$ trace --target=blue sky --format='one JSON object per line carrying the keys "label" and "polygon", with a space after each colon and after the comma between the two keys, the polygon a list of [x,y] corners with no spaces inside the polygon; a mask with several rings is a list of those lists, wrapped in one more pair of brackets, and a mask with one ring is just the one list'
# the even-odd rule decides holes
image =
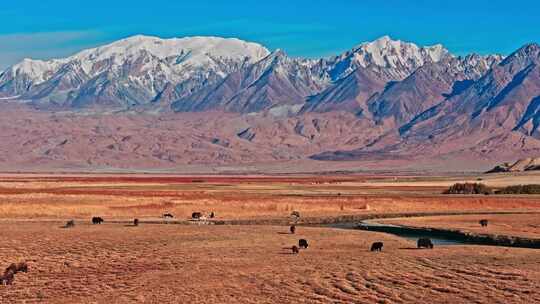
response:
{"label": "blue sky", "polygon": [[2,1],[0,8],[0,69],[27,57],[41,59],[66,56],[82,49],[106,43],[135,34],[142,34],[166,37],[204,35],[235,37],[260,43],[271,49],[281,48],[290,55],[306,57],[326,56],[339,53],[365,41],[388,35],[395,39],[410,41],[423,45],[442,43],[455,54],[478,53],[497,53],[508,54],[527,42],[540,42],[540,1],[460,0],[437,1],[415,0],[374,0],[370,1],[352,0],[273,0],[269,1],[251,0],[180,0],[176,1],[154,0],[27,0],[23,1]]}

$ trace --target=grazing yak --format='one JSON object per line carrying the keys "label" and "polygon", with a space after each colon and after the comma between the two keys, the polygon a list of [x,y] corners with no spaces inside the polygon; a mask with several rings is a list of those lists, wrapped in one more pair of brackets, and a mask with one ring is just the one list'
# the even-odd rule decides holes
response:
{"label": "grazing yak", "polygon": [[75,221],[73,220],[69,220],[64,227],[67,228],[71,228],[75,226]]}
{"label": "grazing yak", "polygon": [[134,226],[138,226],[139,224],[139,219],[135,218],[137,219],[134,219],[133,224]]}
{"label": "grazing yak", "polygon": [[479,221],[479,224],[483,227],[487,227],[488,225],[488,221],[487,219],[483,219]]}
{"label": "grazing yak", "polygon": [[433,249],[434,246],[431,240],[432,239],[426,238],[420,238],[417,242],[417,247],[420,248],[426,248]]}
{"label": "grazing yak", "polygon": [[203,216],[201,212],[193,212],[192,215],[192,219],[199,219]]}
{"label": "grazing yak", "polygon": [[290,228],[290,232],[291,234],[295,234],[296,229],[295,225],[291,225]]}
{"label": "grazing yak", "polygon": [[374,242],[371,247],[371,251],[373,252],[374,251],[382,251],[383,246],[383,242]]}
{"label": "grazing yak", "polygon": [[299,248],[296,246],[292,246],[291,250],[292,248],[292,253],[294,254],[298,254],[299,252]]}
{"label": "grazing yak", "polygon": [[104,221],[104,219],[100,217],[93,217],[92,220],[92,224],[102,224]]}
{"label": "grazing yak", "polygon": [[291,216],[296,218],[300,218],[300,213],[297,211],[292,211],[291,214]]}
{"label": "grazing yak", "polygon": [[308,244],[307,240],[304,239],[300,239],[298,243],[298,247],[301,248],[307,249],[308,248]]}
{"label": "grazing yak", "polygon": [[213,211],[209,214],[209,218],[213,219],[215,217],[215,213]]}

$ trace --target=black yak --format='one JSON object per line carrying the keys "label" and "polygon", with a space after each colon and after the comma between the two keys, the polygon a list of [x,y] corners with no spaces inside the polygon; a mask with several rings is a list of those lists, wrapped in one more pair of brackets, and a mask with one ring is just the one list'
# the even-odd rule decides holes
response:
{"label": "black yak", "polygon": [[295,234],[296,229],[295,226],[296,225],[291,225],[290,228],[290,232],[291,234]]}
{"label": "black yak", "polygon": [[298,243],[298,247],[301,248],[307,249],[308,248],[308,244],[307,240],[304,239],[300,239]]}
{"label": "black yak", "polygon": [[137,219],[134,219],[133,224],[134,226],[138,226],[139,224],[139,219],[135,218]]}
{"label": "black yak", "polygon": [[174,215],[170,213],[166,213],[162,215],[164,216],[162,217],[167,218],[174,218]]}
{"label": "black yak", "polygon": [[104,219],[100,217],[93,217],[92,220],[92,224],[100,224],[104,222]]}
{"label": "black yak", "polygon": [[483,227],[487,227],[488,225],[488,221],[487,219],[483,219],[479,221],[479,224]]}
{"label": "black yak", "polygon": [[200,212],[193,212],[192,215],[192,219],[200,219],[202,217],[202,213]]}
{"label": "black yak", "polygon": [[371,251],[373,252],[374,251],[382,251],[383,246],[383,242],[374,242],[371,247]]}
{"label": "black yak", "polygon": [[426,248],[433,249],[434,246],[431,240],[432,239],[426,238],[420,238],[417,242],[417,247],[420,248]]}
{"label": "black yak", "polygon": [[299,248],[296,246],[292,246],[291,250],[292,248],[292,253],[294,254],[298,254],[299,252]]}
{"label": "black yak", "polygon": [[73,220],[71,220],[67,222],[65,226],[65,228],[71,228],[75,226],[75,221]]}

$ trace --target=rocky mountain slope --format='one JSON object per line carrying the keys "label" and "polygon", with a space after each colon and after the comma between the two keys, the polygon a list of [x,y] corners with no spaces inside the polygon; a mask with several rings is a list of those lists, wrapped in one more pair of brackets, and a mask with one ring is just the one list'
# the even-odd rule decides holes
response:
{"label": "rocky mountain slope", "polygon": [[[36,122],[28,133],[9,125],[0,152],[0,162],[25,163],[52,161],[125,168],[136,167],[137,161],[147,166],[213,163],[220,164],[307,160],[351,161],[388,163],[428,161],[433,164],[462,162],[465,167],[477,167],[506,159],[536,156],[540,154],[540,46],[534,43],[526,45],[506,57],[491,55],[454,56],[441,45],[422,47],[385,37],[362,44],[340,55],[319,59],[292,58],[280,50],[271,52],[260,45],[239,40],[210,37],[171,39],[136,36],[93,49],[83,51],[68,58],[45,61],[27,59],[0,73],[0,101],[3,106],[25,104],[16,110],[21,119]],[[77,134],[62,145],[52,148],[42,140],[53,140],[59,130],[50,133],[37,127],[41,125],[52,128],[50,112],[61,113],[61,122],[56,128],[74,128]],[[102,134],[113,138],[117,127],[115,116],[131,126],[123,138],[102,147],[100,138],[72,124],[78,122],[93,130],[109,130]],[[159,121],[164,118],[175,120],[180,117],[185,121],[163,126]],[[150,123],[164,128],[147,128]],[[18,138],[16,132],[27,134]],[[83,148],[96,144],[94,149]]]}
{"label": "rocky mountain slope", "polygon": [[459,154],[470,158],[489,157],[496,154],[500,157],[525,157],[538,154],[540,147],[537,134],[537,125],[535,120],[537,101],[540,95],[539,60],[540,47],[535,43],[523,47],[495,65],[477,80],[471,79],[470,83],[457,94],[452,94],[416,116],[397,130],[391,128],[388,133],[370,145],[349,151],[326,153],[314,157],[321,159],[345,159],[380,153],[389,153],[397,155],[405,153],[423,155],[429,154],[450,155]]}
{"label": "rocky mountain slope", "polygon": [[208,86],[195,93],[177,101],[173,105],[174,110],[183,112],[211,110],[223,110],[231,112],[245,113],[258,112],[274,108],[275,110],[286,109],[292,107],[294,113],[298,111],[293,109],[295,105],[302,106],[306,97],[317,93],[329,85],[330,81],[321,61],[296,59],[289,58],[284,52],[278,50],[260,61],[248,67],[229,74],[224,80],[214,85]]}

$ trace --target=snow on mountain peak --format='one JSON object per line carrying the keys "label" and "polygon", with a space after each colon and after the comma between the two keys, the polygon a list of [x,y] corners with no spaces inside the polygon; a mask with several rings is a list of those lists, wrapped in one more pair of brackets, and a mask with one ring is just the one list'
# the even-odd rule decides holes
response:
{"label": "snow on mountain peak", "polygon": [[77,58],[85,59],[89,56],[95,56],[90,59],[106,59],[116,55],[122,55],[124,56],[137,55],[142,49],[161,59],[182,54],[190,53],[193,57],[207,55],[219,57],[228,57],[232,58],[239,57],[251,57],[259,59],[267,55],[269,51],[259,44],[247,42],[234,38],[204,37],[199,36],[195,37],[177,38],[163,39],[151,36],[135,35],[98,48],[86,50],[73,56]]}
{"label": "snow on mountain peak", "polygon": [[374,41],[363,43],[354,51],[356,59],[361,66],[366,67],[373,64],[380,67],[386,67],[395,68],[401,65],[407,66],[407,64],[413,64],[416,68],[422,65],[428,60],[435,62],[440,61],[448,52],[442,45],[438,44],[433,46],[423,47],[418,47],[415,43],[404,42],[400,40],[393,40],[388,36],[384,36]]}
{"label": "snow on mountain peak", "polygon": [[100,61],[113,59],[114,65],[121,65],[126,59],[136,57],[145,52],[161,60],[173,58],[177,70],[184,68],[193,68],[207,66],[217,59],[254,62],[268,55],[269,51],[264,47],[258,44],[247,42],[233,38],[203,37],[194,37],[163,39],[150,36],[136,35],[96,48],[83,51],[71,57],[71,60],[77,59],[84,63],[84,67],[86,71],[90,71],[93,64]]}
{"label": "snow on mountain peak", "polygon": [[448,51],[441,44],[425,47],[420,47],[415,44],[398,40],[393,40],[388,36],[384,36],[371,42],[366,42],[361,44],[352,50],[330,60],[330,64],[335,66],[331,73],[333,79],[341,79],[349,74],[359,67],[369,69],[378,73],[384,78],[388,79],[397,80],[403,79],[409,75],[414,71],[428,62],[437,62],[446,56],[451,56]]}
{"label": "snow on mountain peak", "polygon": [[216,69],[216,61],[231,62],[242,62],[253,63],[267,56],[269,52],[266,48],[258,44],[247,42],[233,38],[203,37],[194,37],[163,39],[156,37],[136,35],[100,47],[84,50],[70,57],[45,61],[39,60],[26,59],[10,68],[12,77],[22,76],[28,79],[35,85],[45,81],[63,65],[72,62],[79,62],[84,72],[92,77],[104,71],[111,69],[121,69],[124,64],[129,61],[134,61],[139,57],[146,54],[151,56],[158,60],[169,60],[175,73],[184,73],[189,76],[189,71],[202,68]]}
{"label": "snow on mountain peak", "polygon": [[19,63],[15,65],[11,68],[11,77],[23,76],[27,77],[35,81],[41,82],[46,80],[48,74],[50,74],[62,64],[62,62],[58,60],[45,61],[39,60],[34,60],[26,58]]}

